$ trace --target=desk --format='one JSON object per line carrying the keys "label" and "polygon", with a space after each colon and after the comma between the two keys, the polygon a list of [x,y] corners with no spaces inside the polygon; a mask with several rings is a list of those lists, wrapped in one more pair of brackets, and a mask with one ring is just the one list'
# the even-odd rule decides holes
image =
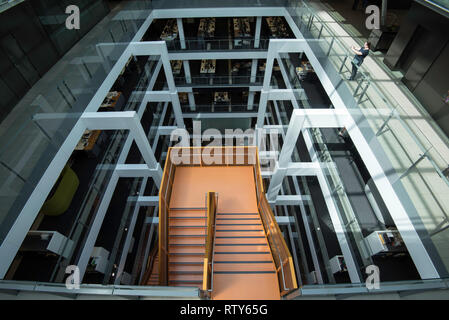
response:
{"label": "desk", "polygon": [[182,64],[182,60],[172,60],[171,62],[171,66],[173,74],[175,75],[179,75],[181,72]]}
{"label": "desk", "polygon": [[89,130],[85,130],[85,131],[82,137],[75,148],[75,150],[82,151],[91,151],[94,147],[102,131],[98,130],[92,130],[94,131]]}
{"label": "desk", "polygon": [[308,75],[313,74],[315,73],[313,68],[309,62],[302,61],[301,64],[301,66],[296,68],[296,72],[298,77],[300,80],[304,80]]}
{"label": "desk", "polygon": [[407,251],[406,249],[399,231],[395,230],[382,230],[380,231],[375,231],[366,237],[365,240],[371,252],[372,256],[379,254],[385,254],[404,253]]}
{"label": "desk", "polygon": [[247,38],[251,37],[251,31],[250,27],[249,20],[248,18],[233,18],[234,38],[234,45],[237,46],[242,45],[242,41],[245,45],[250,45],[250,41],[248,39],[246,40],[240,38]]}
{"label": "desk", "polygon": [[211,60],[203,59],[201,62],[200,74],[201,73],[215,73],[216,67],[216,60]]}
{"label": "desk", "polygon": [[210,38],[214,37],[215,27],[215,18],[202,18],[200,21],[199,27],[198,30],[198,37],[205,38]]}
{"label": "desk", "polygon": [[178,35],[178,28],[177,23],[175,19],[170,19],[165,26],[160,36],[161,40],[165,40],[167,41],[174,40]]}
{"label": "desk", "polygon": [[[266,69],[266,62],[264,62],[264,64],[260,66],[259,67],[259,71],[264,72]],[[280,71],[280,66],[276,64],[273,63],[273,69],[271,70],[276,71]]]}
{"label": "desk", "polygon": [[[122,100],[122,93],[117,91],[112,91],[107,94],[107,95],[100,107],[100,109],[102,108],[111,109],[115,108],[118,102]],[[105,110],[101,110],[99,111],[103,111]]]}
{"label": "desk", "polygon": [[214,101],[215,103],[226,102],[230,102],[230,101],[229,97],[228,92],[215,92],[214,97]]}
{"label": "desk", "polygon": [[267,16],[266,21],[269,27],[272,37],[277,38],[288,38],[289,36],[287,29],[281,17],[268,17]]}

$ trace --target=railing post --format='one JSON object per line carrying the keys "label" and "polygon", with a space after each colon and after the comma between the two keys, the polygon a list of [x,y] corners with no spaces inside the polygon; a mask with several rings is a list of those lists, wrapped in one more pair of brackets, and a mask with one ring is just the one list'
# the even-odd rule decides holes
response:
{"label": "railing post", "polygon": [[399,180],[408,175],[425,157],[426,159],[429,150],[426,150],[404,173],[399,177]]}
{"label": "railing post", "polygon": [[310,31],[313,23],[314,17],[314,16],[311,12],[310,16],[311,15],[309,19],[309,21],[307,27]]}
{"label": "railing post", "polygon": [[319,32],[318,39],[320,39],[324,26],[322,23],[322,27],[321,27]]}
{"label": "railing post", "polygon": [[377,132],[376,131],[376,136],[378,136],[382,133],[383,133],[384,128],[385,128],[390,120],[394,115],[395,113],[395,111],[394,108],[388,117],[384,122]]}
{"label": "railing post", "polygon": [[341,66],[339,70],[339,73],[341,73],[348,57],[347,55],[346,55]]}
{"label": "railing post", "polygon": [[366,85],[363,90],[358,100],[358,103],[360,103],[363,97],[366,93],[371,83],[369,80],[366,80]]}
{"label": "railing post", "polygon": [[329,56],[333,45],[335,40],[335,37],[333,37],[330,44],[328,51],[326,55]]}

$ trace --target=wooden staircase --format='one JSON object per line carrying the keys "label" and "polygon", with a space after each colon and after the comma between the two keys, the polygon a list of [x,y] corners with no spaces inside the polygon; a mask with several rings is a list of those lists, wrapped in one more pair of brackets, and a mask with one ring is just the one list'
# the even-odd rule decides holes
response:
{"label": "wooden staircase", "polygon": [[214,247],[214,262],[213,283],[214,289],[212,295],[212,299],[280,299],[277,276],[269,245],[265,234],[261,218],[258,212],[248,213],[217,213],[216,224],[216,235]]}
{"label": "wooden staircase", "polygon": [[206,218],[205,208],[170,208],[169,213],[169,231],[168,235],[169,239],[168,258],[168,281],[169,286],[185,286],[190,287],[195,286],[201,288],[203,277],[203,260],[205,252],[205,244],[207,225],[206,227],[207,216]]}
{"label": "wooden staircase", "polygon": [[163,286],[196,287],[200,288],[200,296],[213,299],[278,299],[297,287],[292,259],[285,241],[265,196],[256,147],[236,147],[232,150],[224,146],[221,154],[244,156],[248,164],[241,165],[207,165],[203,162],[199,165],[176,165],[171,160],[171,151],[196,151],[187,155],[199,154],[199,148],[185,149],[169,148],[159,195],[159,273],[159,284]]}
{"label": "wooden staircase", "polygon": [[151,286],[155,286],[159,285],[159,271],[158,273],[159,259],[157,253],[154,258],[155,259],[153,263],[150,276],[146,284],[147,285]]}

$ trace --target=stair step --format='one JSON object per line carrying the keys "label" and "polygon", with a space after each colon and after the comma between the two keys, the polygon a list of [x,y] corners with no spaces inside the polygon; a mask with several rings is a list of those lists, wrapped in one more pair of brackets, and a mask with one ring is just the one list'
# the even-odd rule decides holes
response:
{"label": "stair step", "polygon": [[169,246],[169,254],[203,254],[204,256],[205,250],[205,246]]}
{"label": "stair step", "polygon": [[223,253],[219,253],[215,252],[214,259],[214,261],[219,263],[222,261],[233,261],[234,264],[236,260],[237,261],[268,261],[272,261],[272,258],[271,253],[266,253],[261,252],[257,254],[241,252],[237,253],[235,252]]}
{"label": "stair step", "polygon": [[197,282],[201,282],[202,284],[203,277],[202,273],[200,274],[170,274],[169,277],[169,282],[180,281]]}
{"label": "stair step", "polygon": [[232,245],[240,245],[244,240],[244,243],[252,245],[258,244],[259,245],[267,245],[267,241],[266,241],[265,237],[250,238],[242,238],[224,237],[226,238],[220,237],[216,237],[215,241],[215,245],[218,246],[227,245],[225,244]]}
{"label": "stair step", "polygon": [[[246,254],[250,255],[263,254],[270,254],[270,252],[268,251],[215,251],[214,255],[221,254]],[[266,249],[266,247],[263,248]]]}
{"label": "stair step", "polygon": [[172,284],[202,284],[202,280],[169,280],[169,283]]}
{"label": "stair step", "polygon": [[203,263],[199,264],[177,264],[169,263],[169,273],[172,272],[198,272],[202,273],[203,271]]}
{"label": "stair step", "polygon": [[[173,261],[174,256],[172,259],[171,257],[169,264],[172,265],[176,266],[177,265],[189,265],[202,266],[203,264],[203,258],[201,258],[201,261],[178,261]],[[180,257],[175,257],[178,258]]]}
{"label": "stair step", "polygon": [[221,212],[216,214],[218,216],[224,216],[241,215],[247,215],[249,216],[254,215],[258,215],[259,217],[259,213],[258,212],[256,213],[223,213]]}
{"label": "stair step", "polygon": [[168,209],[170,210],[168,211],[190,211],[207,210],[207,208],[203,207],[173,207]]}
{"label": "stair step", "polygon": [[267,274],[276,273],[276,271],[274,270],[270,271],[214,271],[214,274]]}
{"label": "stair step", "polygon": [[169,226],[172,227],[189,227],[193,226],[194,227],[198,226],[203,227],[207,227],[206,222],[203,218],[202,220],[198,219],[170,219],[169,222]]}
{"label": "stair step", "polygon": [[174,210],[176,211],[169,211],[169,218],[174,218],[181,217],[179,218],[186,217],[207,217],[206,212],[204,211],[187,211],[189,210],[183,211],[178,211]]}
{"label": "stair step", "polygon": [[229,232],[232,231],[240,231],[238,232],[254,230],[260,231],[264,231],[264,230],[261,224],[249,225],[218,225],[217,223],[216,227],[216,231],[220,231],[229,230]]}
{"label": "stair step", "polygon": [[243,223],[246,221],[239,221],[235,223],[225,223],[219,222],[221,223],[216,223],[217,228],[219,226],[261,226],[261,223],[255,223],[252,221],[248,221],[247,223]]}
{"label": "stair step", "polygon": [[222,271],[233,271],[231,272],[239,271],[243,271],[248,272],[253,271],[275,271],[274,266],[272,261],[266,261],[262,263],[244,263],[240,262],[226,263],[220,263],[214,262],[214,273]]}
{"label": "stair step", "polygon": [[253,237],[257,236],[261,237],[265,237],[265,235],[264,231],[260,230],[246,230],[248,231],[240,230],[239,231],[233,230],[216,230],[216,238],[223,237]]}
{"label": "stair step", "polygon": [[[177,238],[194,237],[203,238],[207,235],[203,234],[196,234],[198,233],[192,234],[185,233],[179,234],[175,234],[171,233],[173,234],[169,234],[169,237]],[[203,230],[198,230],[201,231]],[[175,231],[174,229],[173,231]],[[178,229],[177,231],[179,231]]]}
{"label": "stair step", "polygon": [[200,257],[204,256],[204,251],[203,253],[197,252],[169,252],[169,255],[174,256],[202,256]]}
{"label": "stair step", "polygon": [[203,216],[204,215],[200,216],[169,216],[169,219],[207,219],[207,216]]}
{"label": "stair step", "polygon": [[[184,246],[200,247],[205,246],[205,243],[202,239],[202,242],[198,243],[185,243],[185,241],[183,242],[178,243],[170,242],[170,246],[175,246],[186,247]],[[189,241],[191,241],[190,238]]]}
{"label": "stair step", "polygon": [[181,271],[176,270],[174,271],[169,271],[170,275],[202,275],[203,273],[203,271],[193,270],[179,270]]}
{"label": "stair step", "polygon": [[260,221],[260,218],[239,218],[241,217],[237,218],[219,218],[217,217],[216,221],[242,221],[240,220],[249,221]]}
{"label": "stair step", "polygon": [[270,252],[269,248],[267,244],[216,244],[215,247],[215,253],[220,252],[232,252],[236,253],[241,252],[249,252],[253,253],[264,252]]}
{"label": "stair step", "polygon": [[173,255],[169,256],[169,264],[199,264],[197,263],[203,264],[203,261],[204,255]]}
{"label": "stair step", "polygon": [[174,237],[170,236],[169,239],[169,244],[172,245],[184,245],[188,244],[193,245],[205,245],[205,238],[204,236],[186,237]]}
{"label": "stair step", "polygon": [[170,228],[207,228],[207,226],[203,225],[169,225]]}

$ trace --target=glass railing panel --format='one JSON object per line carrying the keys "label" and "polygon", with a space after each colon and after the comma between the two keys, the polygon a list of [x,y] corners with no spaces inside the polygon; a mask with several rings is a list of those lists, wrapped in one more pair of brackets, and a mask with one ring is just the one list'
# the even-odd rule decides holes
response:
{"label": "glass railing panel", "polygon": [[176,86],[184,86],[188,87],[193,86],[221,86],[219,85],[227,86],[231,86],[242,85],[246,86],[253,85],[261,85],[263,82],[263,76],[257,76],[252,80],[250,75],[245,76],[245,75],[240,76],[232,75],[227,76],[205,75],[200,76],[195,76],[191,77],[191,82],[187,82],[185,77],[174,77],[174,79]]}
{"label": "glass railing panel", "polygon": [[[445,256],[446,247],[441,246],[442,240],[446,235],[447,215],[449,211],[449,198],[445,195],[449,194],[449,180],[441,173],[447,166],[445,158],[420,129],[419,123],[426,118],[417,119],[407,116],[397,99],[386,92],[383,87],[371,79],[367,66],[363,65],[359,70],[358,78],[353,83],[342,82],[344,78],[348,76],[352,66],[352,55],[348,55],[349,49],[344,44],[341,37],[335,35],[318,16],[315,11],[302,1],[290,1],[288,10],[294,16],[294,20],[323,66],[327,75],[336,88],[351,113],[356,121],[359,128],[373,150],[379,150],[382,154],[377,154],[382,166],[392,169],[386,170],[391,182],[401,198],[402,202],[407,208],[411,205],[417,211],[408,210],[413,224],[426,246],[436,247],[440,257],[435,256],[436,261]],[[444,258],[444,263],[447,269],[449,265],[449,258]],[[322,45],[323,36],[330,49]],[[434,240],[430,235],[435,233],[439,235]],[[441,136],[442,141],[447,141],[447,137]]]}
{"label": "glass railing panel", "polygon": [[245,1],[233,0],[222,1],[218,0],[195,0],[197,1],[181,0],[168,1],[164,0],[153,0],[153,6],[155,9],[186,8],[199,8],[232,7],[282,7],[286,5],[287,1],[285,0],[260,0],[256,1],[246,0]]}
{"label": "glass railing panel", "polygon": [[[151,1],[127,1],[115,16],[108,16],[90,31],[87,36],[80,39],[77,45],[81,50],[76,47],[68,52],[48,73],[53,75],[49,83],[38,82],[14,108],[0,126],[0,182],[0,188],[5,188],[5,201],[2,201],[2,217],[8,215],[8,219],[0,219],[0,242],[2,240],[19,214],[31,193],[84,110],[106,78],[111,68],[125,49],[135,34],[136,28],[140,27],[151,11]],[[132,14],[136,8],[142,10],[140,15]],[[96,13],[92,11],[89,15]]]}
{"label": "glass railing panel", "polygon": [[182,45],[181,40],[177,39],[171,40],[166,40],[167,47],[168,51],[215,51],[238,50],[252,50],[267,51],[269,43],[269,39],[259,39],[259,46],[255,49],[255,41],[253,38],[231,39],[200,39],[196,38],[192,39],[187,38],[184,42],[186,47],[184,49]]}
{"label": "glass railing panel", "polygon": [[[75,264],[80,254],[90,230],[94,218],[97,212],[105,193],[126,140],[129,134],[125,130],[106,132],[109,137],[110,142],[97,166],[88,186],[83,200],[67,238],[74,242],[71,245],[66,258],[60,256],[53,271],[50,281],[59,282],[63,281],[65,274],[65,266],[71,264]],[[69,242],[67,240],[63,246],[68,246]]]}

